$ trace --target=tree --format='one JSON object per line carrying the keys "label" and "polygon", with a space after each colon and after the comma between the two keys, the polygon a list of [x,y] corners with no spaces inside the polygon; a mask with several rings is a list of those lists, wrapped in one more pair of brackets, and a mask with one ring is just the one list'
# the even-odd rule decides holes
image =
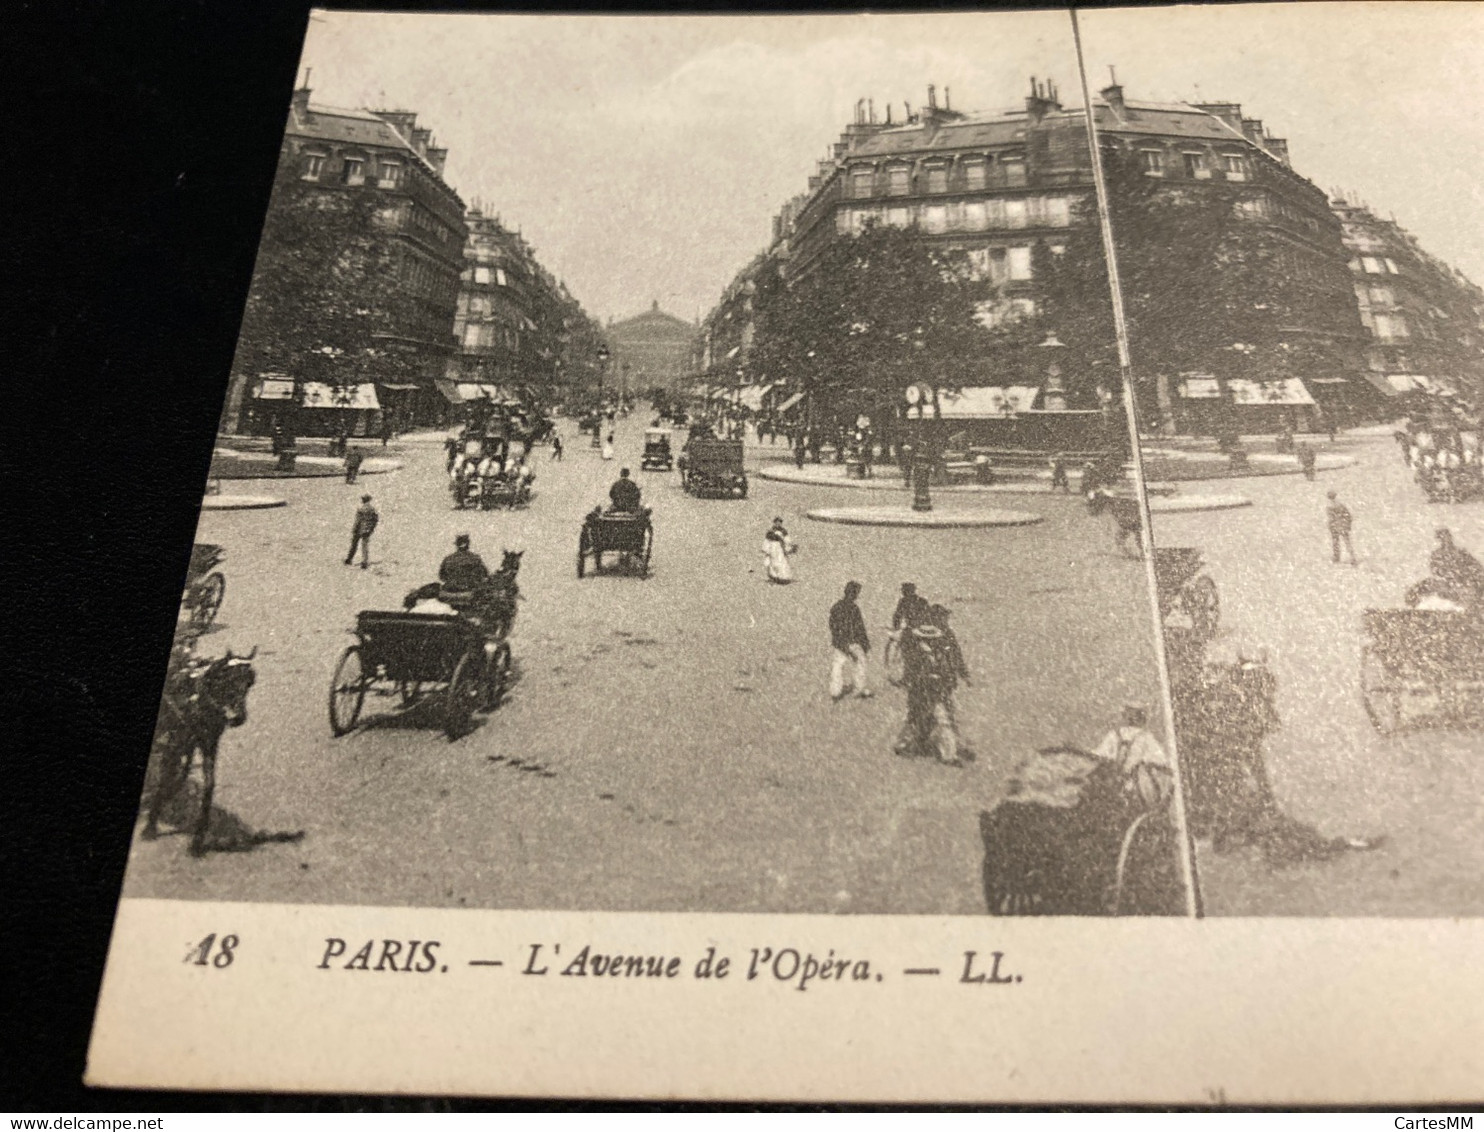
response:
{"label": "tree", "polygon": [[345,385],[375,376],[388,381],[414,381],[422,371],[420,359],[383,346],[372,335],[388,326],[418,325],[418,298],[400,285],[396,252],[384,203],[371,185],[330,189],[302,181],[291,162],[282,163],[277,174],[243,318],[235,368],[242,372],[283,371],[302,379]]}
{"label": "tree", "polygon": [[964,255],[931,247],[913,230],[870,224],[858,235],[834,240],[806,276],[788,285],[777,273],[760,275],[755,301],[757,332],[751,359],[755,370],[787,381],[810,394],[817,413],[841,418],[889,404],[900,404],[905,387],[918,382],[957,389],[969,371],[967,363],[987,334],[975,321],[977,290],[970,282]]}
{"label": "tree", "polygon": [[[1244,184],[1173,185],[1145,175],[1134,155],[1109,145],[1103,153],[1137,392],[1144,415],[1155,411],[1155,376],[1194,371],[1215,373],[1226,400],[1225,379],[1241,375],[1257,378],[1340,375],[1354,370],[1353,345],[1347,338],[1356,319],[1348,271],[1337,256],[1330,265],[1306,249],[1296,252],[1291,238],[1265,219],[1268,203]],[[1063,253],[1039,255],[1038,275],[1043,281],[1042,323],[1057,330],[1084,381],[1105,373],[1112,388],[1118,371],[1108,279],[1093,198],[1089,195],[1079,208]]]}

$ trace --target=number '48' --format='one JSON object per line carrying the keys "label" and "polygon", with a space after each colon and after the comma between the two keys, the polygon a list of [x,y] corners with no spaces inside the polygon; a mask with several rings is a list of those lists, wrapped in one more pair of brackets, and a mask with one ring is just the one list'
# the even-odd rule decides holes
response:
{"label": "number '48'", "polygon": [[186,955],[184,962],[199,966],[213,966],[219,969],[229,967],[234,960],[234,950],[240,941],[236,934],[223,935],[218,943],[217,934],[212,932],[190,948]]}

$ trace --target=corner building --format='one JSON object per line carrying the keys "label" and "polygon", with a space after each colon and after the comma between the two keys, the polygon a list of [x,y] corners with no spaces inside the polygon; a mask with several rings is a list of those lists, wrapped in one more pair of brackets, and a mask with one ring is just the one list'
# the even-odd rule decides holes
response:
{"label": "corner building", "polygon": [[[1083,109],[1062,107],[1054,84],[1033,82],[1022,108],[980,115],[954,111],[929,87],[928,105],[895,124],[860,109],[811,180],[803,204],[791,204],[777,224],[791,280],[808,275],[831,240],[860,231],[867,222],[914,228],[924,240],[967,253],[974,277],[991,284],[996,297],[981,308],[981,321],[988,327],[1039,313],[1034,247],[1042,243],[1054,254],[1063,249],[1073,225],[1092,215],[1093,178]],[[1093,107],[1103,144],[1135,153],[1145,175],[1188,191],[1206,185],[1239,186],[1236,206],[1242,219],[1265,227],[1281,241],[1283,272],[1271,281],[1276,292],[1292,280],[1343,279],[1347,254],[1326,194],[1290,168],[1287,141],[1271,135],[1260,120],[1244,116],[1240,103],[1161,103],[1127,100],[1120,85],[1103,88]],[[1283,327],[1285,335],[1359,343],[1361,329],[1355,319],[1324,315]],[[1159,375],[1151,409],[1167,422],[1179,418],[1180,375]],[[1309,389],[1285,382],[1286,396],[1300,404],[1313,404]],[[1354,375],[1334,374],[1331,395],[1340,397]],[[997,384],[991,360],[984,360],[983,382]]]}

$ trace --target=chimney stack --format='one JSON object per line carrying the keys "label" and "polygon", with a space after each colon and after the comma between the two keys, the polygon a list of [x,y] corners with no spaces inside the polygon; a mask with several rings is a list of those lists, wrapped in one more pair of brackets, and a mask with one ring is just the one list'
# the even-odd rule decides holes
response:
{"label": "chimney stack", "polygon": [[928,84],[927,90],[928,100],[928,108],[931,110],[937,110],[936,89],[935,84]]}

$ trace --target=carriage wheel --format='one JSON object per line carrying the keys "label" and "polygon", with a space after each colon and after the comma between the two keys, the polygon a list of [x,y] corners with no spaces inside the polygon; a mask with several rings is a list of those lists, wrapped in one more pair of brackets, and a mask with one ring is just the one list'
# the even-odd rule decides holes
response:
{"label": "carriage wheel", "polygon": [[196,588],[195,600],[190,619],[193,624],[203,627],[212,623],[222,603],[226,587],[226,580],[222,573],[214,571],[206,576]]}
{"label": "carriage wheel", "polygon": [[486,677],[484,691],[484,710],[492,711],[500,705],[508,688],[512,663],[511,649],[508,643],[502,641],[497,647],[495,653],[489,658],[486,668]]}
{"label": "carriage wheel", "polygon": [[1196,634],[1207,641],[1215,637],[1220,621],[1220,599],[1216,583],[1209,575],[1201,574],[1183,588],[1181,596],[1183,608],[1190,617]]}
{"label": "carriage wheel", "polygon": [[417,680],[404,680],[398,682],[397,689],[403,708],[409,707],[419,699],[422,688],[422,682]]}
{"label": "carriage wheel", "polygon": [[1367,714],[1372,724],[1380,734],[1388,735],[1399,729],[1402,725],[1400,694],[1396,681],[1396,673],[1377,656],[1370,645],[1363,647],[1361,662],[1361,691]]}
{"label": "carriage wheel", "polygon": [[338,662],[331,685],[329,700],[329,713],[332,732],[336,737],[346,734],[356,726],[364,701],[368,681],[362,665],[359,645],[349,646]]}
{"label": "carriage wheel", "polygon": [[445,732],[451,740],[456,740],[468,732],[470,719],[474,711],[478,710],[485,697],[485,667],[482,646],[476,646],[464,654],[456,665],[445,694]]}

